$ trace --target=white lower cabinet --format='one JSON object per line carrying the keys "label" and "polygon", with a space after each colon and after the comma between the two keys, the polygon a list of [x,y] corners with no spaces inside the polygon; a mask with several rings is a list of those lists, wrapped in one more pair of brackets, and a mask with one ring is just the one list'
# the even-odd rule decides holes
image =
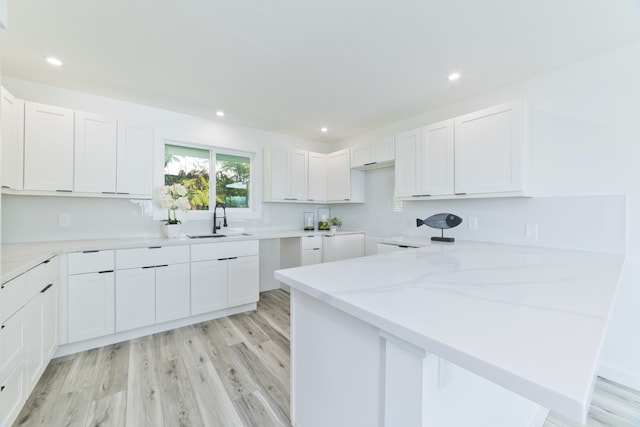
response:
{"label": "white lower cabinet", "polygon": [[227,260],[216,260],[199,261],[191,263],[191,311],[192,315],[200,314],[227,308]]}
{"label": "white lower cabinet", "polygon": [[68,339],[70,343],[98,337],[114,333],[115,329],[115,291],[114,250],[68,253],[67,262],[67,305],[68,327]]}
{"label": "white lower cabinet", "polygon": [[191,312],[195,315],[230,307],[246,304],[258,301],[259,295],[259,263],[258,258],[259,248],[258,241],[238,241],[240,242],[217,243],[193,245],[191,249]]}
{"label": "white lower cabinet", "polygon": [[315,236],[305,236],[300,238],[300,264],[301,266],[317,264],[322,263],[323,259],[322,258],[322,235],[317,235]]}
{"label": "white lower cabinet", "polygon": [[228,259],[228,274],[227,278],[228,294],[228,306],[231,307],[250,303],[257,302],[259,298],[259,266],[258,255],[253,256],[235,257]]}
{"label": "white lower cabinet", "polygon": [[328,262],[364,256],[364,233],[354,233],[352,234],[325,234],[323,237],[323,261]]}
{"label": "white lower cabinet", "polygon": [[1,310],[0,341],[0,426],[9,426],[14,422],[31,391],[42,375],[57,345],[57,284],[58,264],[56,258],[52,258],[11,280],[2,284],[0,291]]}
{"label": "white lower cabinet", "polygon": [[156,323],[165,322],[190,316],[189,272],[189,264],[184,263],[180,264],[157,266],[155,269],[155,293],[156,291],[155,305]]}
{"label": "white lower cabinet", "polygon": [[120,332],[190,316],[189,302],[190,290],[189,261],[189,246],[173,246],[124,249],[116,251],[116,332]]}
{"label": "white lower cabinet", "polygon": [[89,273],[68,276],[68,339],[70,343],[98,337],[114,333],[115,329],[114,317],[115,309],[115,276],[113,270],[101,273]]}
{"label": "white lower cabinet", "polygon": [[17,417],[22,407],[26,401],[27,395],[25,373],[26,375],[25,362],[24,357],[8,374],[0,383],[0,426],[10,426]]}
{"label": "white lower cabinet", "polygon": [[150,268],[141,268],[122,270],[116,272],[115,304],[116,332],[128,330],[155,324],[155,272],[153,267]]}

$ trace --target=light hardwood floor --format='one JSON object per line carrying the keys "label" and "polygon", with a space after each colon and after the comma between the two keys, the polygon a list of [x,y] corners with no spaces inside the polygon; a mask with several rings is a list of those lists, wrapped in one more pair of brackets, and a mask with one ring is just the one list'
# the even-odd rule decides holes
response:
{"label": "light hardwood floor", "polygon": [[[219,319],[72,355],[52,361],[30,397],[14,426],[132,426],[185,426],[289,426],[290,376],[290,339],[289,296],[284,290],[261,293],[257,311]],[[640,427],[640,394],[599,378],[587,426]],[[577,425],[551,413],[544,427],[572,427]]]}

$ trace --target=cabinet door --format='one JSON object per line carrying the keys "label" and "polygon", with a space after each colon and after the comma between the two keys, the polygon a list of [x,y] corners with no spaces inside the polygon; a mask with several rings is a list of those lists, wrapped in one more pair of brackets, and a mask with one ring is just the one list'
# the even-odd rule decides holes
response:
{"label": "cabinet door", "polygon": [[383,163],[388,163],[392,162],[395,158],[395,142],[394,138],[389,138],[373,144],[371,147],[371,158],[370,162]]}
{"label": "cabinet door", "polygon": [[333,259],[334,261],[364,256],[364,234],[347,234],[343,235],[335,235],[333,239]]}
{"label": "cabinet door", "polygon": [[322,248],[314,248],[312,249],[301,250],[301,266],[311,265],[316,264],[322,263]]}
{"label": "cabinet door", "polygon": [[116,271],[116,287],[115,298],[116,308],[115,312],[116,328],[116,332],[124,331],[155,324],[155,267],[150,268],[140,268]]}
{"label": "cabinet door", "polygon": [[23,189],[23,136],[24,102],[15,98],[6,89],[1,88],[0,124],[2,149],[1,154],[2,165],[1,176],[1,186],[19,190]]}
{"label": "cabinet door", "polygon": [[0,377],[2,377],[10,368],[16,364],[18,360],[22,358],[25,353],[25,339],[24,310],[20,310],[1,324],[0,332]]}
{"label": "cabinet door", "polygon": [[350,188],[351,184],[350,152],[348,148],[340,151],[332,153],[327,156],[327,163],[326,186],[327,201],[345,201],[350,200],[351,196]]}
{"label": "cabinet door", "polygon": [[208,260],[208,261],[191,262],[191,314],[193,315],[205,313],[227,308],[227,260]]}
{"label": "cabinet door", "polygon": [[326,155],[321,153],[309,152],[308,165],[309,163],[308,172],[308,201],[325,201],[325,179],[326,159]]}
{"label": "cabinet door", "polygon": [[361,146],[357,147],[351,147],[351,160],[350,165],[352,168],[364,166],[364,165],[372,162],[372,155],[371,150],[369,146]]}
{"label": "cabinet door", "polygon": [[409,197],[421,195],[421,176],[420,171],[422,164],[420,155],[421,133],[420,128],[399,134],[395,138],[395,148],[396,152],[395,161],[395,185],[394,196],[399,197]]}
{"label": "cabinet door", "polygon": [[56,281],[50,287],[43,289],[42,295],[43,299],[42,306],[43,304],[43,355],[46,365],[56,352],[58,344],[58,285]]}
{"label": "cabinet door", "polygon": [[74,112],[68,109],[40,104],[25,102],[24,158],[24,190],[73,191],[74,146]]}
{"label": "cabinet door", "polygon": [[156,267],[156,322],[163,322],[188,317],[190,313],[189,264],[172,264],[174,265],[160,266]]}
{"label": "cabinet door", "polygon": [[17,366],[11,370],[5,378],[0,378],[0,426],[10,426],[17,417],[25,402],[27,395],[26,391],[25,368],[24,358]]}
{"label": "cabinet door", "polygon": [[308,190],[307,186],[308,180],[308,152],[303,150],[291,150],[290,176],[289,181],[290,190],[288,198],[296,200],[307,200],[308,196]]}
{"label": "cabinet door", "polygon": [[32,390],[38,380],[43,368],[44,359],[43,348],[43,296],[39,295],[27,304],[23,309],[25,312],[25,338],[26,360],[26,388],[28,392]]}
{"label": "cabinet door", "polygon": [[151,125],[118,120],[117,155],[117,194],[129,194],[144,197],[152,197],[153,191],[153,154],[154,130]]}
{"label": "cabinet door", "polygon": [[421,177],[422,179],[420,192],[426,195],[452,195],[454,191],[454,131],[453,120],[449,120],[426,126],[422,128],[421,153]]}
{"label": "cabinet door", "polygon": [[76,112],[75,116],[74,191],[96,193],[115,193],[116,189],[116,123],[115,119],[105,116],[80,112]]}
{"label": "cabinet door", "polygon": [[258,256],[248,256],[244,257],[233,258],[228,260],[228,306],[231,307],[258,301],[259,297],[259,265]]}
{"label": "cabinet door", "polygon": [[114,273],[110,272],[73,275],[68,277],[68,329],[69,343],[114,333],[114,299],[115,295],[114,284]]}
{"label": "cabinet door", "polygon": [[460,194],[508,192],[522,191],[523,132],[522,111],[522,102],[513,102],[486,109],[459,117],[455,119],[455,193]]}
{"label": "cabinet door", "polygon": [[290,162],[289,157],[290,153],[289,149],[278,147],[270,147],[265,150],[265,186],[268,188],[264,188],[266,200],[286,200],[289,196]]}

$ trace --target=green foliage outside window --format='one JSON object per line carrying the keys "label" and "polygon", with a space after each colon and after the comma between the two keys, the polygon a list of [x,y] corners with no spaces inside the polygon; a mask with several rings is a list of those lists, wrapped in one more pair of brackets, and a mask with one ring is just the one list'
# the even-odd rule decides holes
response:
{"label": "green foliage outside window", "polygon": [[[165,148],[164,167],[164,185],[181,184],[189,191],[187,195],[190,205],[190,210],[210,210],[210,150],[166,144]],[[215,176],[216,202],[222,203],[229,208],[249,208],[250,161],[249,157],[216,153],[216,169]]]}

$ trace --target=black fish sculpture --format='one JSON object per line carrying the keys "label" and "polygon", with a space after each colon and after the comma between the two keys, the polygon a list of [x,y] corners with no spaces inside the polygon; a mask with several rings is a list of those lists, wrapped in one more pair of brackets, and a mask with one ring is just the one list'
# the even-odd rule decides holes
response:
{"label": "black fish sculpture", "polygon": [[443,237],[443,230],[456,227],[462,223],[462,218],[450,213],[438,213],[423,220],[421,219],[416,219],[416,226],[419,227],[424,225],[441,230],[441,236],[439,237],[435,236],[431,238],[432,241],[449,242],[454,242],[455,239],[451,237]]}

